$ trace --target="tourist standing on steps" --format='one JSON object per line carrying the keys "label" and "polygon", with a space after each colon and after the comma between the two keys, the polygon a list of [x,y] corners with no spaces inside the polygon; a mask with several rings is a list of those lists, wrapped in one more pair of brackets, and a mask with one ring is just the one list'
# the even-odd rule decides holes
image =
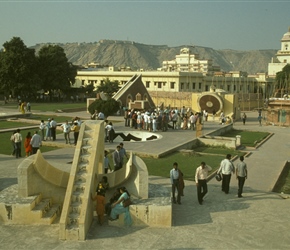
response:
{"label": "tourist standing on steps", "polygon": [[[176,203],[181,204],[181,188],[182,188],[180,184],[180,178],[182,178],[182,174],[183,175],[181,171],[179,171],[178,167],[178,163],[176,162],[173,163],[173,168],[170,172],[170,179],[172,187],[172,199],[173,203]],[[176,201],[175,193],[177,189],[177,199]]]}
{"label": "tourist standing on steps", "polygon": [[201,164],[196,170],[195,176],[195,180],[197,188],[197,192],[198,200],[199,204],[202,205],[204,196],[206,195],[208,191],[207,184],[207,180],[208,172],[212,170],[212,168],[206,165],[205,162],[201,162]]}
{"label": "tourist standing on steps", "polygon": [[245,164],[244,160],[244,156],[240,156],[240,162],[237,163],[236,168],[236,177],[238,180],[238,197],[240,198],[244,197],[242,195],[243,191],[243,187],[246,179],[247,179],[248,174],[246,162]]}
{"label": "tourist standing on steps", "polygon": [[115,171],[116,171],[122,168],[121,158],[120,151],[121,148],[119,144],[116,148],[116,149],[113,154],[114,172]]}
{"label": "tourist standing on steps", "polygon": [[112,170],[109,162],[108,156],[108,152],[106,149],[104,152],[104,170],[105,174],[107,174],[109,169]]}
{"label": "tourist standing on steps", "polygon": [[217,172],[218,174],[222,173],[222,191],[226,193],[224,194],[228,194],[229,192],[229,188],[231,177],[231,173],[234,173],[235,171],[235,169],[233,163],[229,160],[231,160],[231,154],[227,154],[225,159],[221,161],[220,167],[218,171]]}
{"label": "tourist standing on steps", "polygon": [[125,147],[124,149],[124,144],[122,142],[118,145],[120,145],[120,152],[119,150],[121,160],[121,164],[123,167],[124,163],[124,159],[126,156],[127,161],[129,157],[128,156]]}

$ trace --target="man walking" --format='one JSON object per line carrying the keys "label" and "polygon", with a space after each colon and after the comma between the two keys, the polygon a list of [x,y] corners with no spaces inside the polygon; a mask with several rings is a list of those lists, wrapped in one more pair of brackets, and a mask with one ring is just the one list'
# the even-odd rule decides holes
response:
{"label": "man walking", "polygon": [[178,163],[176,162],[173,163],[173,168],[170,172],[170,177],[172,188],[172,199],[173,203],[176,203],[175,192],[176,189],[177,191],[177,203],[180,204],[181,204],[181,202],[180,179],[182,174],[180,170],[179,172],[178,165]]}
{"label": "man walking", "polygon": [[245,179],[247,179],[248,174],[247,167],[246,163],[244,161],[244,157],[242,156],[240,156],[240,162],[237,163],[236,168],[236,177],[238,180],[238,197],[240,198],[244,197],[242,195],[244,183],[245,183]]}
{"label": "man walking", "polygon": [[197,188],[197,192],[198,200],[199,204],[202,205],[204,196],[205,196],[208,191],[207,186],[207,180],[208,172],[212,170],[212,168],[206,165],[205,162],[201,162],[201,164],[196,170],[195,176],[195,180]]}
{"label": "man walking", "polygon": [[41,136],[39,135],[37,129],[31,139],[30,144],[32,147],[32,154],[36,154],[37,150],[40,148],[41,144]]}
{"label": "man walking", "polygon": [[226,193],[224,194],[228,194],[229,192],[229,188],[231,177],[231,173],[235,173],[233,172],[235,171],[233,163],[230,161],[231,157],[231,154],[227,154],[225,159],[221,161],[220,167],[217,173],[222,173],[223,178],[222,179],[222,191]]}

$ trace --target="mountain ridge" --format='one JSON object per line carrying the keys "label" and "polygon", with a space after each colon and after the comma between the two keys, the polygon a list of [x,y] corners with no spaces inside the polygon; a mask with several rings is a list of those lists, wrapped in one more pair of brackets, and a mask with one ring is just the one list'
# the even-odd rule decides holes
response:
{"label": "mountain ridge", "polygon": [[38,53],[41,47],[51,44],[61,46],[66,54],[68,61],[76,65],[85,65],[92,62],[98,63],[101,65],[106,65],[118,67],[129,67],[133,70],[137,70],[141,69],[145,70],[155,70],[158,68],[162,67],[162,62],[175,59],[175,55],[180,54],[180,49],[186,47],[190,48],[192,54],[198,54],[200,59],[212,59],[214,65],[219,65],[222,71],[244,71],[250,74],[262,73],[266,73],[268,68],[268,64],[277,52],[277,50],[271,49],[243,51],[228,49],[218,50],[208,47],[183,45],[174,47],[170,47],[166,45],[150,45],[139,43],[126,41],[104,40],[99,40],[101,41],[90,43],[41,43],[31,47]]}

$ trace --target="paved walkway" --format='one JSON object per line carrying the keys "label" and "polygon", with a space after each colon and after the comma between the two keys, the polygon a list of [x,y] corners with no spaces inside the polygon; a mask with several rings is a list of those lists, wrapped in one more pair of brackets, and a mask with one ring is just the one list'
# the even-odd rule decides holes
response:
{"label": "paved walkway", "polygon": [[[94,222],[89,232],[88,239],[84,242],[76,242],[62,241],[58,240],[59,225],[43,226],[8,226],[0,225],[0,249],[28,248],[34,245],[38,249],[179,249],[289,249],[290,243],[289,233],[290,229],[289,218],[290,199],[281,199],[276,193],[272,193],[271,190],[281,171],[284,164],[290,157],[290,134],[289,128],[274,126],[258,126],[256,112],[248,112],[248,121],[244,127],[240,122],[235,123],[234,127],[258,131],[267,131],[275,134],[266,143],[256,150],[252,150],[252,154],[244,160],[248,164],[249,178],[246,182],[242,199],[237,198],[237,181],[232,177],[230,193],[226,195],[221,191],[220,184],[214,179],[209,182],[209,192],[203,206],[198,205],[196,194],[196,188],[193,182],[186,181],[185,194],[182,200],[182,205],[173,205],[173,228],[122,228],[106,225],[101,227]],[[0,155],[0,190],[10,185],[17,183],[17,166],[22,160]],[[157,147],[167,147],[169,142],[182,138],[186,141],[191,135],[192,131],[165,132],[162,139],[157,141],[155,147],[150,143],[125,143],[126,149],[135,148],[146,151],[153,150]],[[67,162],[72,159],[73,149],[66,148],[44,154],[50,161]],[[151,176],[150,183],[163,185],[170,188],[169,179]],[[209,131],[218,125],[209,123],[204,127]],[[72,115],[81,117],[86,115],[81,113]],[[115,125],[121,129],[121,125]],[[113,143],[112,147],[118,145]],[[56,139],[61,141],[61,137]]]}

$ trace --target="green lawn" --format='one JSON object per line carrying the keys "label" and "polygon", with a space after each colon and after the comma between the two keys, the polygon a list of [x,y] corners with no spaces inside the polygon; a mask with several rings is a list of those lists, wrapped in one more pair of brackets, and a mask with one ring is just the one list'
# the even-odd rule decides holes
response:
{"label": "green lawn", "polygon": [[7,121],[1,120],[0,123],[0,129],[18,128],[29,126],[38,125],[34,123],[19,122],[11,121]]}
{"label": "green lawn", "polygon": [[219,166],[222,159],[226,157],[223,155],[214,156],[212,155],[201,155],[197,154],[193,155],[185,154],[177,152],[167,156],[159,159],[149,158],[142,157],[142,159],[146,164],[148,169],[149,175],[160,176],[169,178],[169,173],[173,166],[173,162],[177,162],[180,168],[184,175],[184,179],[189,180],[194,180],[196,168],[201,165],[199,164],[203,161],[208,165],[212,167],[212,172],[220,167]]}
{"label": "green lawn", "polygon": [[[57,103],[53,102],[50,102],[46,103],[31,103],[31,110],[32,112],[37,111],[45,112],[47,111],[54,112],[58,110],[71,109],[75,109],[82,108],[86,109],[86,102],[71,103],[61,102]],[[6,104],[5,107],[6,108],[16,109],[17,105],[17,103],[8,103],[10,104]]]}
{"label": "green lawn", "polygon": [[242,136],[241,137],[241,141],[242,145],[252,147],[254,147],[260,142],[267,137],[270,133],[264,132],[254,131],[232,130],[223,135],[225,137],[235,137],[238,135]]}

